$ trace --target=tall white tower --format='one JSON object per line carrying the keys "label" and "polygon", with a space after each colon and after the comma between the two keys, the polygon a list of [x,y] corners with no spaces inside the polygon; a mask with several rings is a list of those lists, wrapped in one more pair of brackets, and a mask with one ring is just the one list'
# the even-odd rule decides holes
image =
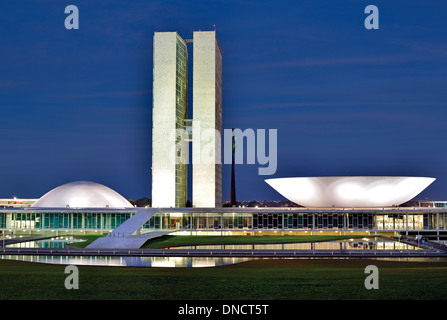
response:
{"label": "tall white tower", "polygon": [[185,207],[187,198],[187,165],[180,160],[183,152],[188,152],[179,148],[178,139],[178,131],[184,130],[184,124],[187,117],[187,67],[188,63],[186,42],[175,32],[156,32],[154,36],[153,67],[153,105],[152,152],[152,207]]}
{"label": "tall white tower", "polygon": [[[193,33],[193,39],[185,41],[175,32],[157,32],[154,36],[153,103],[152,156],[152,207],[182,207],[186,205],[187,189],[187,173],[188,165],[183,162],[188,151],[189,135],[185,145],[178,142],[186,138],[180,132],[186,132],[185,124],[192,122],[192,191],[193,195],[192,204],[196,207],[220,207],[222,202],[222,175],[221,152],[222,114],[222,55],[215,31],[200,32]],[[187,119],[188,59],[186,42],[193,42],[193,121]]]}
{"label": "tall white tower", "polygon": [[193,166],[192,172],[193,187],[193,206],[198,207],[222,207],[222,175],[221,152],[222,122],[222,54],[215,31],[199,32],[194,32],[193,39],[193,118],[192,156]]}

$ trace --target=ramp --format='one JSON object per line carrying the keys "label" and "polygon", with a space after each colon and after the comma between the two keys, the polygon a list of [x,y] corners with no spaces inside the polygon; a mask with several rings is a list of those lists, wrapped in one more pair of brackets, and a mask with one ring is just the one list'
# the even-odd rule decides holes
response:
{"label": "ramp", "polygon": [[155,231],[136,236],[122,237],[111,237],[107,236],[99,238],[89,245],[86,249],[137,249],[141,247],[147,240],[162,236],[171,233],[171,231]]}
{"label": "ramp", "polygon": [[[161,210],[157,209],[141,209],[143,208],[137,210],[137,212],[106,236],[99,238],[86,247],[88,249],[136,249],[141,247],[147,240],[167,234],[173,231],[156,231],[143,234],[139,234],[139,229],[153,216]],[[131,236],[136,232],[136,236]]]}
{"label": "ramp", "polygon": [[137,213],[125,221],[119,226],[110,233],[107,237],[126,237],[130,236],[140,228],[144,224],[154,215],[160,210],[154,209],[137,209]]}

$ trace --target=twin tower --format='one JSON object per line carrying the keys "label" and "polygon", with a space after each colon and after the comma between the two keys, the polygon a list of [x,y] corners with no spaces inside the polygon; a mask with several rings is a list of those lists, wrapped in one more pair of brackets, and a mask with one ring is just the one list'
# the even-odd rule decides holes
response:
{"label": "twin tower", "polygon": [[[187,199],[188,177],[188,168],[189,162],[179,161],[185,154],[189,154],[189,142],[192,141],[192,203],[194,207],[220,207],[222,202],[222,168],[220,156],[220,147],[222,128],[222,54],[215,31],[193,32],[193,39],[184,40],[175,32],[158,32],[154,33],[153,54],[153,117],[152,140],[152,207],[185,207]],[[192,43],[193,49],[192,119],[188,119],[188,56],[187,43]],[[205,153],[214,153],[216,157],[211,157],[212,161],[199,161]],[[203,131],[214,132],[206,137],[208,143],[203,143],[203,136],[197,133]],[[186,144],[182,144],[178,141],[182,139],[181,132],[189,133]]]}

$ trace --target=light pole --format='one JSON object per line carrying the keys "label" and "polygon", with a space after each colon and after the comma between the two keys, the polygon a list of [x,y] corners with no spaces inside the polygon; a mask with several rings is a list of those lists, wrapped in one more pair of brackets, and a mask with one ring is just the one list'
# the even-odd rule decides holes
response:
{"label": "light pole", "polygon": [[5,234],[6,218],[6,208],[4,205],[3,210],[4,208],[3,213],[3,218],[2,222],[3,228],[2,234],[3,240],[3,250],[5,247]]}

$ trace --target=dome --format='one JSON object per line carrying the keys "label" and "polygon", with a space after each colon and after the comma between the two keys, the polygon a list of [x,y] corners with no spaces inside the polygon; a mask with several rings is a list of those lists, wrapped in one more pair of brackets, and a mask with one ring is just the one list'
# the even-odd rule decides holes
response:
{"label": "dome", "polygon": [[118,193],[111,189],[103,185],[97,183],[85,181],[81,181],[77,182],[71,182],[58,187],[48,192],[32,205],[32,207],[43,208],[65,208],[68,206],[71,208],[132,208],[133,206],[123,197]]}
{"label": "dome", "polygon": [[399,205],[410,200],[421,192],[433,182],[436,178],[422,177],[380,177],[355,176],[351,177],[302,177],[280,178],[269,179],[265,180],[268,184],[287,199],[297,204],[307,207],[338,207],[342,208],[357,207],[389,207]]}

